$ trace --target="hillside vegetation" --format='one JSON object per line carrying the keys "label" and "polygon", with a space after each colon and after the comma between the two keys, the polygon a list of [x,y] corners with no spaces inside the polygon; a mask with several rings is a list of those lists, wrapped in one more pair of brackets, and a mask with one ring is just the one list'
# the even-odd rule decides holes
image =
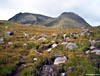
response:
{"label": "hillside vegetation", "polygon": [[[40,25],[38,26],[27,26],[12,22],[6,21],[0,21],[0,76],[87,76],[90,74],[91,74],[99,76],[100,74],[100,28],[95,27],[79,28],[72,28],[74,27],[65,28],[45,27]],[[66,60],[59,60],[58,65],[56,61],[60,56],[61,58]],[[95,48],[90,48],[93,46]],[[94,51],[94,50],[98,50],[99,51]],[[68,45],[69,43],[70,45],[70,46]]]}

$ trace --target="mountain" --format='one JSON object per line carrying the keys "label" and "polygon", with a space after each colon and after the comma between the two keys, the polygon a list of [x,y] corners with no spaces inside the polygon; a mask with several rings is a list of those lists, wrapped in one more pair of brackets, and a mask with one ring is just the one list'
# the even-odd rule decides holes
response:
{"label": "mountain", "polygon": [[8,20],[9,21],[16,22],[28,25],[39,24],[43,24],[44,25],[54,20],[55,19],[47,16],[46,16],[38,14],[26,13],[19,13],[17,14],[13,17]]}
{"label": "mountain", "polygon": [[56,18],[54,18],[42,15],[38,14],[26,13],[19,13],[17,14],[13,17],[8,20],[9,21],[16,22],[29,25],[38,24],[40,24],[48,27],[52,26],[53,27],[63,27],[61,28],[70,27],[86,27],[90,26],[83,18],[76,14],[72,12],[65,12],[63,13],[59,16]]}
{"label": "mountain", "polygon": [[85,20],[78,15],[74,13],[70,12],[65,12],[63,13],[55,20],[48,24],[46,25],[50,26],[61,27],[65,28],[63,27],[85,27],[90,26]]}

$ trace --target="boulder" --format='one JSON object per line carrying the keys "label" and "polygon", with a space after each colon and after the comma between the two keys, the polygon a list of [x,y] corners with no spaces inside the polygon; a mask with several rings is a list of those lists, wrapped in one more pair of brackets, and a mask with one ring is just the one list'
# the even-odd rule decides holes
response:
{"label": "boulder", "polygon": [[68,35],[65,40],[67,41],[71,41],[69,40],[71,39]]}
{"label": "boulder", "polygon": [[96,48],[95,46],[90,46],[90,50],[92,50]]}
{"label": "boulder", "polygon": [[58,46],[57,42],[56,44],[55,42],[53,45],[52,43],[52,48],[54,48]]}
{"label": "boulder", "polygon": [[89,29],[83,29],[80,35],[83,36],[89,36],[91,32]]}
{"label": "boulder", "polygon": [[29,40],[36,40],[37,39],[36,36],[32,36]]}
{"label": "boulder", "polygon": [[33,58],[33,61],[37,61],[38,59],[37,58]]}
{"label": "boulder", "polygon": [[52,44],[40,44],[42,45],[38,45],[36,48],[37,52],[43,53],[44,50],[51,51],[50,47],[51,48],[52,48]]}
{"label": "boulder", "polygon": [[90,52],[90,50],[88,50],[84,52],[86,53],[84,54],[89,54]]}
{"label": "boulder", "polygon": [[63,57],[58,57],[54,60],[54,64],[57,65],[62,64],[60,63],[64,63],[68,60],[66,56],[61,56]]}
{"label": "boulder", "polygon": [[95,49],[91,51],[91,53],[95,53],[96,55],[100,55],[100,49]]}
{"label": "boulder", "polygon": [[52,35],[53,37],[57,37],[58,35],[54,33]]}
{"label": "boulder", "polygon": [[40,41],[41,39],[43,41],[48,40],[44,37],[40,37],[38,40]]}
{"label": "boulder", "polygon": [[89,40],[90,44],[90,46],[95,46],[96,42],[95,40]]}
{"label": "boulder", "polygon": [[25,37],[29,37],[29,34],[24,32],[25,33],[23,33]]}
{"label": "boulder", "polygon": [[46,51],[50,52],[52,49],[53,48],[50,48]]}
{"label": "boulder", "polygon": [[40,76],[58,76],[59,72],[59,71],[56,65],[44,65],[42,69],[41,74]]}
{"label": "boulder", "polygon": [[14,36],[14,32],[7,32],[4,34],[12,36],[13,34]]}
{"label": "boulder", "polygon": [[67,35],[65,34],[63,34],[63,39],[65,40]]}
{"label": "boulder", "polygon": [[5,40],[5,38],[4,37],[0,37],[0,42],[4,42]]}
{"label": "boulder", "polygon": [[8,45],[12,45],[14,43],[12,42],[8,42]]}
{"label": "boulder", "polygon": [[62,42],[61,45],[67,45],[68,42]]}
{"label": "boulder", "polygon": [[66,46],[66,48],[70,49],[70,50],[78,48],[78,45],[75,43],[68,43]]}
{"label": "boulder", "polygon": [[61,76],[66,76],[66,73],[61,73]]}

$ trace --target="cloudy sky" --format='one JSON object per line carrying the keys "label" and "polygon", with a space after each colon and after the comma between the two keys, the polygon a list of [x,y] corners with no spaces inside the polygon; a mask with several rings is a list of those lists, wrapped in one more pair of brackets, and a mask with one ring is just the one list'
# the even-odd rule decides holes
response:
{"label": "cloudy sky", "polygon": [[6,20],[18,13],[21,12],[25,12],[36,13],[45,15],[53,17],[57,17],[58,16],[63,12],[76,12],[74,13],[78,14],[86,20],[89,24],[93,25],[97,26],[95,25],[100,25],[100,0],[0,0],[0,20]]}

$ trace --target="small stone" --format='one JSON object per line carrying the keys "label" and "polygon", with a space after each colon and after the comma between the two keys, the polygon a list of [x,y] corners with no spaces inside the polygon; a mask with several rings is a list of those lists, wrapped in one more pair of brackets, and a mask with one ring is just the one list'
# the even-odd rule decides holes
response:
{"label": "small stone", "polygon": [[50,48],[46,51],[50,52],[52,49],[53,48]]}
{"label": "small stone", "polygon": [[61,45],[67,45],[68,42],[62,42]]}
{"label": "small stone", "polygon": [[33,61],[37,61],[38,59],[37,58],[33,58]]}
{"label": "small stone", "polygon": [[94,46],[90,46],[90,48],[91,50],[97,48]]}
{"label": "small stone", "polygon": [[54,43],[52,46],[52,48],[54,48],[58,46],[58,44]]}
{"label": "small stone", "polygon": [[4,42],[5,40],[5,38],[4,37],[0,37],[0,42]]}
{"label": "small stone", "polygon": [[61,73],[61,76],[65,76],[66,74],[65,73]]}
{"label": "small stone", "polygon": [[95,53],[96,55],[100,55],[100,49],[96,49],[92,51],[91,52],[91,53]]}
{"label": "small stone", "polygon": [[36,40],[36,36],[34,36],[29,39],[30,40]]}
{"label": "small stone", "polygon": [[42,37],[37,40],[42,40],[43,41],[48,40],[44,37]]}
{"label": "small stone", "polygon": [[90,53],[90,50],[89,50],[84,53],[88,54]]}
{"label": "small stone", "polygon": [[14,43],[12,42],[8,42],[9,45],[12,45]]}

